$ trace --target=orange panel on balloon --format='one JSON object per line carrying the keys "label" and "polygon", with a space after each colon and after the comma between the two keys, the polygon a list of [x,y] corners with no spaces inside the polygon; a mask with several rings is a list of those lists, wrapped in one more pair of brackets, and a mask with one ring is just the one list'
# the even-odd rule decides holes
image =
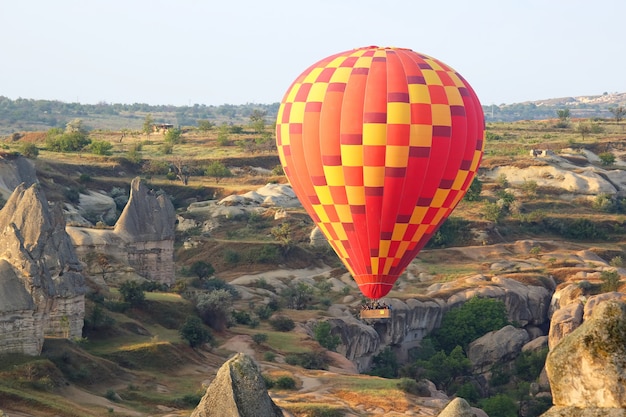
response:
{"label": "orange panel on balloon", "polygon": [[279,110],[276,129],[279,156],[285,172],[303,206],[318,225],[352,275],[364,295],[376,299],[388,294],[397,279],[461,200],[476,174],[483,155],[484,137],[484,115],[477,96],[461,75],[439,60],[408,49],[371,46],[338,53],[314,63],[294,81],[285,94]]}

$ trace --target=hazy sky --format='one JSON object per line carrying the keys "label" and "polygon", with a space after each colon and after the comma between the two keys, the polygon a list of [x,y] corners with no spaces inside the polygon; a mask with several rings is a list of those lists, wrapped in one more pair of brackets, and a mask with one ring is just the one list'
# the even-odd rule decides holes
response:
{"label": "hazy sky", "polygon": [[528,100],[626,91],[626,41],[625,37],[626,1],[622,0],[401,0],[149,0],[0,0],[0,96],[92,103],[206,104],[210,105],[279,102],[292,81],[311,64],[333,53],[369,45],[405,47],[438,58],[461,73],[474,88],[483,104],[515,103]]}

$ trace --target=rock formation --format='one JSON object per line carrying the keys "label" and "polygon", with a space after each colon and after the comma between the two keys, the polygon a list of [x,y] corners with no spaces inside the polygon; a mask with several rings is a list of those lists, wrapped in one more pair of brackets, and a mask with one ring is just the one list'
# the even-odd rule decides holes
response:
{"label": "rock formation", "polygon": [[222,365],[216,376],[207,389],[205,394],[190,417],[282,417],[284,412],[274,403],[268,394],[264,381],[257,366],[251,358],[243,353],[239,353]]}
{"label": "rock formation", "polygon": [[[393,307],[391,320],[366,323],[355,318],[346,306],[337,305],[328,310],[336,317],[331,320],[332,333],[341,337],[342,343],[337,350],[355,363],[360,371],[368,370],[372,358],[385,346],[393,346],[399,359],[404,361],[408,356],[408,350],[419,346],[421,339],[440,326],[444,313],[453,308],[458,307],[475,296],[494,298],[503,301],[507,309],[509,322],[519,323],[525,329],[518,329],[520,346],[515,345],[516,353],[532,337],[543,336],[542,332],[538,326],[545,326],[548,321],[548,313],[554,282],[547,277],[548,287],[525,285],[511,279],[498,276],[489,277],[481,275],[477,275],[447,283],[432,285],[421,299],[384,299],[385,302]],[[310,323],[308,327],[312,329],[315,323]],[[515,353],[509,352],[507,358]],[[475,366],[487,365],[482,363]]]}
{"label": "rock formation", "polygon": [[515,358],[529,339],[528,333],[523,329],[518,329],[510,325],[498,330],[490,332],[470,343],[467,354],[468,358],[472,363],[474,370],[478,371],[482,371],[497,363],[501,363]]}
{"label": "rock formation", "polygon": [[59,205],[50,210],[39,185],[34,184],[28,187],[21,183],[14,191],[0,213],[0,323],[1,332],[3,336],[0,340],[0,351],[20,352],[35,355],[41,352],[44,335],[67,337],[81,337],[84,317],[84,278],[81,272],[82,268],[65,229],[65,222]]}
{"label": "rock formation", "polygon": [[590,316],[575,330],[563,338],[550,352],[546,361],[546,369],[552,391],[554,407],[544,414],[543,417],[566,416],[626,416],[626,388],[624,384],[626,377],[626,305],[623,301],[609,300],[595,306]]}
{"label": "rock formation", "polygon": [[[71,226],[66,229],[83,260],[97,253],[105,254],[110,258],[108,275],[111,280],[123,281],[127,279],[143,278],[170,286],[174,281],[174,246],[176,214],[173,205],[166,196],[152,191],[138,178],[134,178],[131,184],[130,198],[113,230],[77,227]],[[95,273],[102,271],[91,271]]]}
{"label": "rock formation", "polygon": [[487,417],[486,413],[482,410],[471,407],[465,399],[457,397],[450,402],[438,415],[437,417]]}

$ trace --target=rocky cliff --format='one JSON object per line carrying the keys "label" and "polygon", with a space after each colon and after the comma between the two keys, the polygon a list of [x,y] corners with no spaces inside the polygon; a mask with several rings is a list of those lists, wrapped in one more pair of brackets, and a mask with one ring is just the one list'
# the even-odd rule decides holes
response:
{"label": "rocky cliff", "polygon": [[[509,321],[521,325],[523,343],[543,335],[542,326],[547,328],[549,308],[555,282],[550,278],[545,276],[546,286],[532,285],[524,285],[512,279],[499,276],[476,275],[449,283],[432,285],[423,297],[402,300],[389,298],[384,301],[392,307],[391,320],[376,320],[365,322],[356,319],[350,309],[344,306],[335,306],[331,311],[336,317],[330,320],[332,333],[341,337],[342,343],[338,350],[357,365],[360,372],[369,368],[372,357],[386,346],[392,346],[401,361],[407,358],[409,349],[417,347],[422,338],[440,326],[443,315],[450,309],[461,305],[475,296],[495,298],[503,301],[507,309]],[[310,323],[309,328],[313,329],[314,323]]]}
{"label": "rocky cliff", "polygon": [[[106,279],[121,281],[140,277],[156,282],[168,285],[174,283],[174,245],[176,216],[173,204],[165,195],[156,193],[148,188],[138,177],[131,182],[130,198],[113,229],[101,229],[70,226],[66,229],[81,258],[90,259],[95,254],[105,254],[108,259],[105,272]],[[102,265],[89,265],[96,268],[91,272],[95,275],[103,272]]]}
{"label": "rocky cliff", "polygon": [[573,417],[580,416],[589,417],[626,416],[626,388],[624,384],[626,377],[626,303],[618,300],[608,300],[599,303],[592,309],[590,314],[579,327],[565,336],[551,350],[546,361],[546,369],[552,391],[554,407],[542,415],[546,417]]}
{"label": "rocky cliff", "polygon": [[0,213],[0,308],[0,326],[3,336],[0,340],[0,351],[20,352],[35,355],[41,352],[44,335],[67,337],[81,337],[84,317],[84,279],[81,266],[65,228],[65,223],[60,206],[50,209],[42,191],[36,183],[28,187],[21,183],[13,192]]}
{"label": "rocky cliff", "polygon": [[239,353],[222,365],[216,376],[207,389],[205,394],[190,417],[282,417],[284,412],[273,402],[267,392],[264,381],[257,366],[251,358],[243,353]]}

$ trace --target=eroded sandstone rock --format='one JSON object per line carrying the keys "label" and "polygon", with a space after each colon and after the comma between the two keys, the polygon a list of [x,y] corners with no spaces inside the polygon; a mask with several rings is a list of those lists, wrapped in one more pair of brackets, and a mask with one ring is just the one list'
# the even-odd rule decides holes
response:
{"label": "eroded sandstone rock", "polygon": [[190,417],[283,417],[283,412],[271,399],[267,392],[264,381],[257,366],[250,357],[242,353],[239,353],[222,365],[216,376],[207,389],[205,394],[196,408]]}
{"label": "eroded sandstone rock", "polygon": [[[553,414],[570,408],[570,416],[585,415],[617,415],[622,416],[626,407],[626,387],[623,383],[626,379],[626,302],[612,300],[603,302],[595,307],[592,315],[575,330],[562,339],[549,353],[546,362],[546,369],[552,392],[554,405],[558,408],[545,415],[554,416],[567,414]],[[576,409],[588,409],[587,414],[580,414]],[[620,410],[618,414],[611,414]]]}

